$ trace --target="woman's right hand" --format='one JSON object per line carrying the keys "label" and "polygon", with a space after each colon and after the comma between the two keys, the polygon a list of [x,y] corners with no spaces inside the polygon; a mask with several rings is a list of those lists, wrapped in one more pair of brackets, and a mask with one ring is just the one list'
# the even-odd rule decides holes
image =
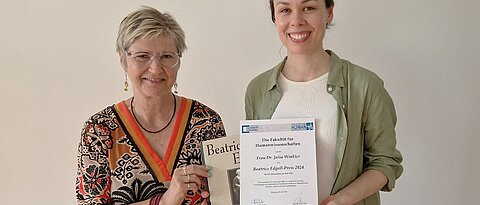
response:
{"label": "woman's right hand", "polygon": [[200,192],[202,196],[208,196],[208,192],[204,191],[205,190],[200,190],[201,184],[201,179],[208,177],[208,170],[207,166],[203,165],[188,165],[188,166],[176,168],[173,175],[168,189],[162,197],[160,204],[181,204],[185,198],[186,194],[190,190],[194,192]]}

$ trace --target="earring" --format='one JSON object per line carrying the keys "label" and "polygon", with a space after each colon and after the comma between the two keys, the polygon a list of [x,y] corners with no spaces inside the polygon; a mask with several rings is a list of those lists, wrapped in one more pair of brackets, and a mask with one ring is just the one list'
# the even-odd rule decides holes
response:
{"label": "earring", "polygon": [[335,26],[335,23],[331,22],[330,22],[326,24],[326,29],[330,29],[330,27]]}
{"label": "earring", "polygon": [[176,81],[174,84],[174,93],[177,94],[178,94],[178,85]]}
{"label": "earring", "polygon": [[283,53],[282,55],[282,51],[284,47],[284,45],[282,44],[278,51],[278,53],[280,57],[280,58],[284,58],[281,56],[286,56],[286,53]]}
{"label": "earring", "polygon": [[125,73],[125,79],[124,86],[124,90],[125,92],[128,91],[128,85],[129,87],[127,77],[127,73]]}

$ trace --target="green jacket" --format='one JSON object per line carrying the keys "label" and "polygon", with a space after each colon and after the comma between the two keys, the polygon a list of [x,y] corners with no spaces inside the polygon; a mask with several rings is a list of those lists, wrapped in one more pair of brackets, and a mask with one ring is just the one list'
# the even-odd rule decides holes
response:
{"label": "green jacket", "polygon": [[[388,177],[388,182],[381,191],[391,191],[394,187],[395,181],[403,171],[401,154],[396,148],[396,136],[395,132],[396,116],[393,101],[383,86],[383,82],[377,75],[370,71],[338,57],[334,52],[326,50],[330,55],[330,68],[326,90],[335,98],[338,104],[338,126],[336,152],[336,175],[334,184],[331,192],[334,194],[352,182],[366,170],[373,169],[383,172]],[[246,120],[270,119],[282,97],[282,92],[277,85],[278,77],[287,59],[286,57],[280,64],[254,78],[247,87],[245,98]],[[379,192],[357,203],[361,205],[375,205],[380,204]]]}

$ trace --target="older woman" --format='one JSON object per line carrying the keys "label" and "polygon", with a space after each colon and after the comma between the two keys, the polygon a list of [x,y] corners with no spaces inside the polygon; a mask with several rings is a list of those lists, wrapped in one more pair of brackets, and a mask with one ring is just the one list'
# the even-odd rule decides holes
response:
{"label": "older woman", "polygon": [[338,57],[333,51],[324,50],[323,41],[326,30],[333,19],[334,0],[270,0],[272,19],[276,27],[280,40],[287,50],[287,57],[275,67],[261,74],[251,81],[245,95],[246,119],[269,119],[311,117],[316,119],[316,128],[318,197],[322,205],[349,205],[353,204],[370,205],[380,204],[379,190],[391,191],[403,170],[401,165],[402,157],[396,146],[395,130],[396,116],[393,102],[383,85],[383,81],[372,72]]}
{"label": "older woman", "polygon": [[[205,179],[208,175],[208,168],[202,164],[200,147],[202,141],[226,135],[220,116],[213,110],[200,102],[173,94],[172,88],[175,84],[182,54],[186,47],[183,31],[172,16],[149,7],[144,7],[131,13],[121,22],[116,45],[122,67],[132,83],[133,97],[107,107],[89,118],[84,125],[78,150],[78,173],[76,182],[77,204],[207,204],[208,192],[205,191]],[[125,89],[129,88],[126,80]]]}

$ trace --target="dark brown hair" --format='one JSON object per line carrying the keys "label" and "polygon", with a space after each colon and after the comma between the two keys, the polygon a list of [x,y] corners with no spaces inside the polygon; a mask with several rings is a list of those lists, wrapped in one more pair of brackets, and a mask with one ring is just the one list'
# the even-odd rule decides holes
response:
{"label": "dark brown hair", "polygon": [[[271,17],[273,22],[275,22],[275,12],[273,2],[273,0],[269,0],[270,7],[271,13]],[[330,8],[334,6],[334,0],[325,0],[326,8]]]}

